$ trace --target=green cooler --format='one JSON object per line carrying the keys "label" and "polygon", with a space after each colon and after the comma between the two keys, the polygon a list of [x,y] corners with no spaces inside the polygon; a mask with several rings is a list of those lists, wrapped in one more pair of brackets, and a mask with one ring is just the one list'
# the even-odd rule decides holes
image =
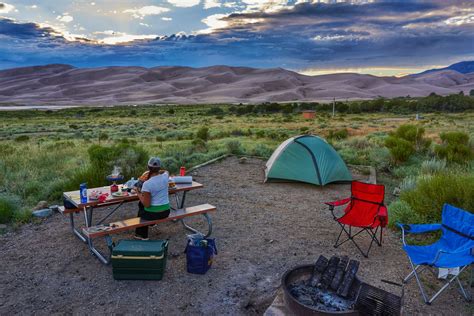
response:
{"label": "green cooler", "polygon": [[161,280],[166,267],[167,252],[168,246],[168,240],[149,240],[145,241],[139,240],[122,240],[113,248],[111,260],[113,271],[113,277],[117,280]]}

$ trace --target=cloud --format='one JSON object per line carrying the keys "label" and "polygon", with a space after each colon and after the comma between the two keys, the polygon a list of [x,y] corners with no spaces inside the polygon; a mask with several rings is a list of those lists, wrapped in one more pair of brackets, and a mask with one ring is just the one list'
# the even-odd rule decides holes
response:
{"label": "cloud", "polygon": [[65,15],[59,16],[58,15],[56,19],[61,22],[68,23],[72,22],[74,19],[73,17],[67,14],[63,14]]}
{"label": "cloud", "polygon": [[167,2],[177,7],[192,7],[198,5],[200,2],[200,0],[167,0]]}
{"label": "cloud", "polygon": [[[400,73],[433,65],[446,64],[474,58],[474,23],[470,23],[473,5],[462,1],[449,2],[433,0],[429,2],[414,1],[398,2],[352,3],[305,3],[295,4],[293,0],[285,8],[274,10],[255,2],[246,4],[233,14],[212,14],[201,20],[208,28],[193,35],[178,34],[166,36],[142,35],[140,31],[104,32],[90,36],[93,40],[70,41],[72,35],[50,27],[44,27],[31,23],[23,23],[0,19],[0,68],[47,63],[71,63],[77,66],[130,65],[148,66],[165,65],[203,66],[222,64],[257,67],[279,67],[316,72],[323,69],[358,69],[365,72],[375,68],[379,73],[392,71]],[[254,5],[261,9],[247,10],[247,5]],[[142,29],[137,23],[133,23],[137,30]],[[180,21],[179,14],[173,19]],[[218,12],[226,10],[222,8]]]}
{"label": "cloud", "polygon": [[166,21],[172,21],[173,19],[169,17],[162,17],[161,20]]}
{"label": "cloud", "polygon": [[7,3],[0,3],[0,13],[9,13],[15,11],[15,7],[14,6]]}
{"label": "cloud", "polygon": [[107,31],[103,33],[107,35],[111,35],[103,38],[98,41],[99,43],[111,45],[121,44],[128,43],[135,41],[140,40],[154,39],[158,37],[158,35],[136,35],[119,32],[112,32],[108,31],[108,34],[106,33]]}
{"label": "cloud", "polygon": [[145,7],[124,10],[123,13],[130,13],[135,18],[143,19],[145,16],[152,15],[159,15],[170,11],[170,9],[164,7],[156,6],[143,6]]}
{"label": "cloud", "polygon": [[218,0],[204,0],[204,9],[208,9],[217,7],[221,7],[222,5],[220,1]]}
{"label": "cloud", "polygon": [[213,32],[218,29],[227,27],[230,24],[226,21],[221,19],[228,16],[225,14],[214,14],[202,19],[202,22],[208,26],[210,28],[203,30],[199,31],[200,34],[208,34]]}
{"label": "cloud", "polygon": [[287,9],[292,8],[292,6],[288,7],[288,0],[242,0],[243,3],[247,5],[246,7],[246,11],[244,12],[252,12],[256,11],[267,12],[276,12],[283,9]]}
{"label": "cloud", "polygon": [[474,24],[474,13],[470,14],[460,16],[457,16],[450,18],[445,21],[446,24],[450,24],[459,26],[465,24]]}

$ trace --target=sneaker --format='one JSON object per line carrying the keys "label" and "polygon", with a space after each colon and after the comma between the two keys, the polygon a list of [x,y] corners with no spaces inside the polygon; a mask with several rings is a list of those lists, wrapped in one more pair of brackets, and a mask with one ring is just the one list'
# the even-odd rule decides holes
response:
{"label": "sneaker", "polygon": [[137,235],[134,235],[134,239],[141,240],[145,240],[143,241],[149,240],[149,238],[145,238],[141,236]]}

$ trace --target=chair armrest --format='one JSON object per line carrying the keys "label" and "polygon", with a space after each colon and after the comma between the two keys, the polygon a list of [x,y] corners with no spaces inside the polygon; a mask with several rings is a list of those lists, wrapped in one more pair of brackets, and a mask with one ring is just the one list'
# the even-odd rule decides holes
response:
{"label": "chair armrest", "polygon": [[462,254],[467,251],[472,251],[474,248],[472,245],[470,245],[468,246],[462,247],[460,248],[455,251],[438,250],[434,260],[433,259],[432,265],[436,266],[436,262],[444,255],[453,255]]}
{"label": "chair armrest", "polygon": [[327,205],[331,208],[329,209],[334,209],[334,207],[335,207],[347,204],[348,203],[351,201],[351,197],[340,200],[329,202],[325,202],[323,203]]}
{"label": "chair armrest", "polygon": [[407,224],[397,223],[397,225],[401,228],[402,232],[402,241],[405,246],[407,245],[405,241],[405,232],[410,233],[415,233],[413,234],[420,233],[424,233],[432,231],[440,230],[442,226],[441,224]]}
{"label": "chair armrest", "polygon": [[440,230],[442,228],[442,224],[404,224],[398,223],[396,224],[402,228],[402,230],[406,230],[409,233],[413,233],[415,234],[420,233],[424,233],[432,231]]}

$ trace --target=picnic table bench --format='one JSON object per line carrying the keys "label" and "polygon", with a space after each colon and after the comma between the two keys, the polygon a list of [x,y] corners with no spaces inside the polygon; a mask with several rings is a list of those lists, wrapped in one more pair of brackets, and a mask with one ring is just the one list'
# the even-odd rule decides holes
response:
{"label": "picnic table bench", "polygon": [[[64,216],[69,214],[71,229],[74,235],[87,244],[92,254],[96,256],[102,263],[107,264],[110,262],[110,255],[104,255],[93,245],[93,239],[100,237],[104,237],[110,251],[113,246],[111,235],[133,229],[139,227],[152,225],[171,221],[175,222],[180,221],[184,228],[194,233],[201,233],[196,229],[186,224],[184,218],[199,215],[203,215],[207,221],[208,227],[208,232],[202,235],[209,236],[212,232],[212,222],[208,213],[217,209],[214,206],[206,204],[189,207],[184,207],[186,193],[192,190],[202,188],[202,184],[195,182],[188,184],[177,184],[176,187],[169,189],[169,194],[175,196],[175,202],[176,206],[172,208],[169,217],[164,219],[149,221],[144,220],[138,217],[131,218],[107,224],[102,223],[119,209],[125,203],[139,200],[137,194],[132,194],[117,197],[109,196],[106,201],[89,200],[85,203],[81,203],[79,191],[63,192],[63,197],[73,207],[67,208],[61,206],[59,210]],[[93,210],[97,208],[101,208],[114,205],[114,209],[107,214],[93,225]],[[83,213],[84,217],[84,226],[80,231],[75,227],[74,214]],[[96,190],[104,192],[110,192],[110,186],[98,188],[93,188],[88,191]]]}

